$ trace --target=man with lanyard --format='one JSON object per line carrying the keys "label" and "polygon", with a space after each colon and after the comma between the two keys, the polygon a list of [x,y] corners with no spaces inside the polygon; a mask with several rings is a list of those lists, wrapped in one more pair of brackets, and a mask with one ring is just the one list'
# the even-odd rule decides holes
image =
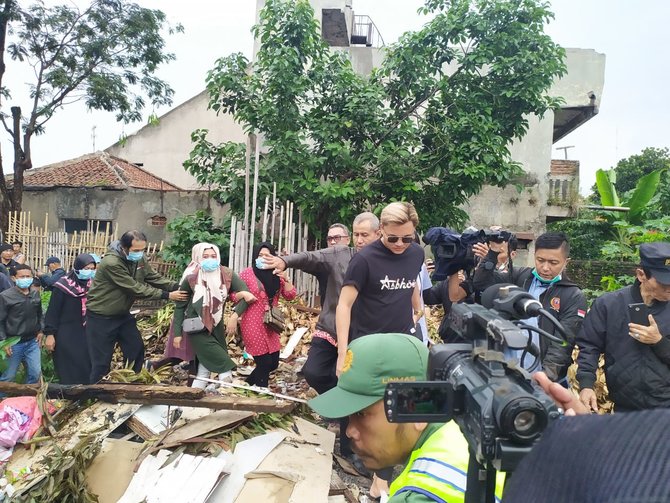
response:
{"label": "man with lanyard", "polygon": [[[303,375],[312,388],[321,395],[338,384],[335,369],[337,358],[337,348],[335,320],[335,313],[345,273],[352,257],[367,245],[379,239],[379,219],[372,212],[365,212],[356,216],[353,223],[354,249],[348,246],[348,232],[344,242],[339,236],[343,234],[343,229],[334,225],[329,230],[329,248],[307,252],[301,252],[281,257],[276,256],[263,258],[267,268],[273,268],[277,273],[289,268],[294,268],[311,273],[321,273],[327,277],[327,289],[322,301],[322,309],[316,325],[307,359],[302,369]],[[353,465],[355,469],[364,475],[369,474],[360,460],[351,451],[345,432],[348,418],[344,417],[340,422],[340,453]]]}
{"label": "man with lanyard", "polygon": [[[496,270],[498,252],[481,243],[473,245],[474,253],[482,259],[474,273],[474,289],[482,291],[494,284],[513,283],[533,295],[564,327],[568,336],[568,345],[562,345],[550,341],[534,332],[531,333],[532,343],[539,349],[540,367],[535,366],[534,358],[526,356],[521,363],[525,369],[544,370],[552,381],[565,383],[567,370],[572,362],[572,354],[576,335],[581,327],[587,308],[586,298],[580,288],[564,276],[564,271],[569,259],[569,243],[566,234],[549,232],[538,237],[535,243],[534,268],[526,267],[516,267],[511,271],[502,273]],[[555,327],[547,320],[541,317],[526,320],[527,324],[536,326],[554,335]],[[514,355],[518,358],[524,351],[516,351]]]}
{"label": "man with lanyard", "polygon": [[[459,503],[464,501],[469,459],[468,444],[455,422],[429,424],[425,423],[389,423],[385,415],[383,399],[386,385],[391,382],[425,381],[428,362],[428,350],[418,338],[403,334],[388,333],[368,335],[354,340],[349,346],[337,386],[307,403],[310,407],[322,416],[330,418],[349,416],[349,425],[345,433],[351,439],[352,447],[369,469],[376,470],[405,463],[405,468],[391,485],[389,503]],[[502,479],[501,475],[496,486],[496,500],[502,496]]]}
{"label": "man with lanyard", "polygon": [[[580,385],[580,400],[590,409],[597,411],[596,395],[593,389],[600,355],[605,354],[605,373],[609,394],[617,412],[666,407],[670,407],[670,243],[657,242],[640,245],[640,263],[634,284],[613,292],[605,293],[594,302],[577,337],[577,343],[579,347],[577,379]],[[631,313],[635,314],[635,309],[641,313],[640,319],[631,319]]]}

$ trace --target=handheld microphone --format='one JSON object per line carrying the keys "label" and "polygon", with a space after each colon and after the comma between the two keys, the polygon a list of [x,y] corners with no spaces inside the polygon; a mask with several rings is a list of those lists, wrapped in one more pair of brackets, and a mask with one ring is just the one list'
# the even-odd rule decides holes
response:
{"label": "handheld microphone", "polygon": [[506,314],[515,319],[525,319],[538,316],[543,308],[542,304],[530,294],[514,284],[496,284],[488,288],[482,293],[481,300],[483,306],[487,308],[492,308],[501,313]]}

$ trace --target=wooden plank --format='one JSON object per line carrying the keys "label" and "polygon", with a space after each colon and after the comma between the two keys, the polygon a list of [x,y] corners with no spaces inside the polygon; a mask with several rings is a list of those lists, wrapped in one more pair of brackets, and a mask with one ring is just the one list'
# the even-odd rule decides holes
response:
{"label": "wooden plank", "polygon": [[[156,405],[166,405],[188,407],[201,407],[219,410],[243,410],[257,412],[266,412],[289,413],[294,409],[295,404],[287,401],[254,398],[235,396],[213,396],[205,395],[203,390],[181,386],[136,385],[126,384],[105,384],[68,386],[49,384],[48,389],[48,396],[72,399],[95,398],[108,403],[122,403]],[[12,396],[35,396],[40,388],[39,384],[25,385],[8,382],[0,382],[0,392]]]}
{"label": "wooden plank", "polygon": [[234,411],[220,410],[201,418],[193,420],[179,427],[172,430],[163,440],[162,444],[166,446],[168,445],[173,446],[192,438],[198,437],[215,430],[229,427],[246,419],[254,415],[247,411]]}

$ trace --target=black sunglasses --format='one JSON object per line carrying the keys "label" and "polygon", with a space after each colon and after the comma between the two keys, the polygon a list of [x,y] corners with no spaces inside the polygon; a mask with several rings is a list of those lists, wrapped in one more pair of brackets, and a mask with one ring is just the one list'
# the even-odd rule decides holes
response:
{"label": "black sunglasses", "polygon": [[403,237],[397,236],[386,236],[386,240],[387,239],[389,243],[397,243],[400,239],[403,243],[407,244],[411,243],[414,241],[414,237],[404,236]]}

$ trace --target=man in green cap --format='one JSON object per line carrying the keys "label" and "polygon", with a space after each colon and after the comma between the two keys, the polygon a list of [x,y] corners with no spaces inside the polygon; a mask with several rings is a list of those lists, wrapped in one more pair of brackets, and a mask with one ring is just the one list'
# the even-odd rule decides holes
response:
{"label": "man in green cap", "polygon": [[[464,502],[469,454],[467,442],[455,422],[441,423],[388,423],[382,401],[387,383],[421,381],[426,380],[428,350],[418,338],[403,334],[372,334],[355,340],[349,345],[337,386],[309,401],[310,407],[323,417],[334,418],[350,416],[346,434],[351,440],[352,448],[368,469],[377,470],[405,463],[405,468],[390,486],[390,503]],[[496,492],[500,498],[502,485],[498,485]]]}

